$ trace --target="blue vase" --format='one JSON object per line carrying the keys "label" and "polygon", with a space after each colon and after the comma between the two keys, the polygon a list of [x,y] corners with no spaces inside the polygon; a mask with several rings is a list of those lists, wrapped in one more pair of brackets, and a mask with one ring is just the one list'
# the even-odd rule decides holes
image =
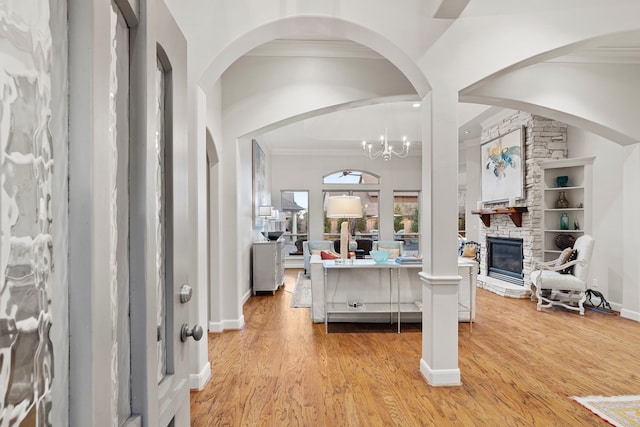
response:
{"label": "blue vase", "polygon": [[560,217],[560,229],[563,230],[568,230],[569,228],[569,220],[568,216],[566,212],[563,212]]}

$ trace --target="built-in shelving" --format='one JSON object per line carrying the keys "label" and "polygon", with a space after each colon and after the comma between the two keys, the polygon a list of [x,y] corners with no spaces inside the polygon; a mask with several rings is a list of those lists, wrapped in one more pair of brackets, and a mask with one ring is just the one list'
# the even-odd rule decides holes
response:
{"label": "built-in shelving", "polygon": [[[557,237],[562,234],[567,234],[577,238],[591,230],[591,214],[592,207],[591,192],[592,166],[594,157],[543,161],[540,165],[542,172],[542,225],[543,257],[545,262],[557,258],[561,250],[555,243]],[[557,208],[556,204],[561,191],[569,203],[567,208]],[[563,212],[568,215],[568,229],[561,229],[560,223]],[[565,187],[558,186],[556,179],[560,176],[568,176],[568,181]]]}

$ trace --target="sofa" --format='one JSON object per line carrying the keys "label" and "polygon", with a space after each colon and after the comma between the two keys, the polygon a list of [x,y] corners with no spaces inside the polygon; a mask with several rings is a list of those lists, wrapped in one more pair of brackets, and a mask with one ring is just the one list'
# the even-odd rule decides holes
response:
{"label": "sofa", "polygon": [[[374,243],[372,239],[355,239],[357,245],[357,249],[362,250],[364,255],[368,255],[372,249]],[[340,253],[340,248],[341,240],[337,239],[333,241],[334,247],[334,252]]]}
{"label": "sofa", "polygon": [[[308,276],[310,275],[310,262],[311,256],[313,251],[320,250],[333,251],[333,242],[326,240],[309,240],[303,242],[304,273],[304,274]],[[318,254],[318,260],[320,257]]]}

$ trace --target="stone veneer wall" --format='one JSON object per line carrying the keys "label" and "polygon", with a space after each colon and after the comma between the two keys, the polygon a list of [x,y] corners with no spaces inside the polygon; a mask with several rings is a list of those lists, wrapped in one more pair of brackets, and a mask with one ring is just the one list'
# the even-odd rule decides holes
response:
{"label": "stone veneer wall", "polygon": [[[542,259],[542,194],[540,162],[549,159],[563,159],[568,157],[567,134],[567,124],[524,112],[515,112],[514,114],[482,130],[481,144],[514,130],[521,126],[525,127],[525,157],[524,200],[518,200],[516,206],[527,206],[528,212],[523,214],[522,221],[522,227],[516,227],[508,215],[492,215],[490,227],[481,226],[479,236],[479,242],[482,246],[481,257],[481,275],[487,275],[487,265],[486,254],[487,237],[523,238],[523,270],[525,282],[525,287],[529,287],[528,278],[534,263],[534,259]],[[489,205],[493,207],[505,207],[507,203],[503,202]]]}

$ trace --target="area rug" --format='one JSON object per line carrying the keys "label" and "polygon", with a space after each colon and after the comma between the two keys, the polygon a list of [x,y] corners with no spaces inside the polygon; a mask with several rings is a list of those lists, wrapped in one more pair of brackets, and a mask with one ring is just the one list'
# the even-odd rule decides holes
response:
{"label": "area rug", "polygon": [[601,396],[571,397],[576,401],[614,426],[625,427],[640,426],[640,395],[628,395],[624,396],[617,396],[607,397]]}
{"label": "area rug", "polygon": [[298,275],[294,292],[291,299],[290,307],[295,308],[306,308],[311,307],[311,303],[312,299],[311,294],[311,282],[310,278],[306,277],[302,271],[298,273]]}

